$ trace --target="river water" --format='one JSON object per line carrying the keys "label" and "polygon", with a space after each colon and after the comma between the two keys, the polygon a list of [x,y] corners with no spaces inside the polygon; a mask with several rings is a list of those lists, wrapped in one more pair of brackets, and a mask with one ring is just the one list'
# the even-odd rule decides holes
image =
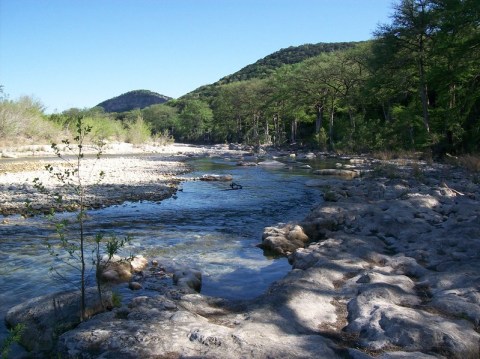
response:
{"label": "river water", "polygon": [[[259,295],[274,281],[284,276],[290,268],[286,258],[268,258],[256,245],[261,242],[263,228],[277,223],[302,219],[321,197],[318,189],[306,187],[305,182],[312,176],[311,171],[301,168],[298,163],[272,168],[262,166],[250,167],[238,167],[236,163],[221,159],[203,159],[191,161],[194,171],[185,177],[197,177],[205,173],[233,175],[234,181],[244,187],[240,190],[231,190],[228,182],[183,181],[176,196],[158,203],[147,202],[131,203],[90,211],[86,230],[91,236],[99,232],[120,236],[131,235],[133,240],[124,250],[129,253],[138,254],[175,264],[198,268],[203,274],[202,294],[232,299],[248,299]],[[71,289],[71,284],[60,280],[51,273],[52,257],[46,248],[44,240],[55,236],[50,223],[42,216],[26,219],[16,216],[8,217],[8,224],[0,225],[0,314],[3,318],[9,308],[25,300],[59,290]],[[6,334],[3,322],[0,326],[0,338]],[[71,278],[78,274],[67,270],[66,275]],[[66,218],[72,219],[73,214],[62,214]],[[317,167],[326,165],[317,163]]]}

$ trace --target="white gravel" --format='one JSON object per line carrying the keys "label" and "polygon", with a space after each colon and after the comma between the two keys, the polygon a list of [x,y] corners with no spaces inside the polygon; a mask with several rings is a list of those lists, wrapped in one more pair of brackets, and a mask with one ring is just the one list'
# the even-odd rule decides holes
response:
{"label": "white gravel", "polygon": [[[149,146],[135,147],[129,144],[108,145],[100,159],[90,156],[82,159],[80,177],[86,192],[85,197],[88,208],[98,208],[129,201],[149,200],[158,201],[170,197],[175,191],[179,180],[176,176],[189,170],[188,166],[184,163],[185,159],[197,156],[238,155],[242,151],[231,151],[225,146],[206,147],[177,144],[162,146]],[[27,214],[26,202],[30,201],[34,210],[40,212],[49,211],[52,207],[58,210],[73,210],[78,197],[54,176],[46,170],[45,166],[50,164],[54,166],[54,173],[61,173],[68,169],[76,169],[75,158],[70,157],[66,160],[61,160],[55,157],[52,151],[40,153],[43,157],[33,156],[24,151],[8,149],[0,153],[9,153],[9,158],[0,159],[0,213],[4,215],[19,214]],[[53,203],[53,194],[61,190],[65,201],[60,205]],[[45,186],[49,194],[41,194],[33,182],[36,177]],[[78,187],[78,179],[70,175],[70,180],[75,180],[74,184]],[[92,154],[96,151],[86,147],[85,152]],[[104,176],[99,176],[102,171]]]}

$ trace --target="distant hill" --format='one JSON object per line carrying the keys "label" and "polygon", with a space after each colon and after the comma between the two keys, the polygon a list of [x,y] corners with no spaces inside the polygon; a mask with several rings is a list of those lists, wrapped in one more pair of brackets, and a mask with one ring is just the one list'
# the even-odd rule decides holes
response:
{"label": "distant hill", "polygon": [[306,44],[298,46],[292,46],[275,52],[259,60],[252,64],[246,66],[233,74],[226,76],[214,83],[209,85],[205,85],[183,96],[187,98],[192,97],[199,97],[208,100],[215,96],[216,90],[218,86],[238,81],[243,81],[257,78],[262,79],[267,77],[277,69],[285,65],[299,63],[309,58],[317,56],[323,53],[344,50],[356,46],[360,42],[340,42],[336,43],[328,43]]}
{"label": "distant hill", "polygon": [[145,90],[134,90],[102,102],[97,105],[97,107],[101,107],[107,112],[121,112],[130,111],[136,109],[142,109],[149,106],[156,104],[160,104],[168,101],[173,98],[166,96],[151,91]]}

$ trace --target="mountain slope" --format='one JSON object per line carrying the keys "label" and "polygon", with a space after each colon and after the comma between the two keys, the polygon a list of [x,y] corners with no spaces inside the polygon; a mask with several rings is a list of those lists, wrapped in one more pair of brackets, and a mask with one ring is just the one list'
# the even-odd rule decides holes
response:
{"label": "mountain slope", "polygon": [[323,53],[347,49],[354,46],[359,43],[353,42],[340,42],[338,43],[327,43],[307,44],[299,46],[292,46],[275,52],[259,60],[252,64],[246,66],[235,73],[227,76],[218,81],[216,84],[224,84],[239,81],[248,80],[254,78],[264,78],[271,74],[277,69],[283,65],[299,63],[309,58],[317,56]]}
{"label": "mountain slope", "polygon": [[218,81],[212,84],[202,86],[187,94],[181,97],[187,98],[192,97],[199,97],[207,100],[212,98],[215,94],[218,86],[238,81],[243,81],[257,78],[261,79],[267,77],[280,67],[301,62],[309,58],[317,56],[323,53],[344,50],[356,46],[360,42],[341,42],[337,43],[328,43],[306,44],[298,46],[292,46],[275,52],[249,65],[230,75],[224,77]]}
{"label": "mountain slope", "polygon": [[135,90],[123,94],[113,98],[109,99],[98,104],[97,107],[101,107],[107,112],[121,112],[130,111],[136,109],[142,109],[149,106],[156,104],[160,104],[165,102],[171,99],[170,97],[158,94],[158,93],[146,90]]}

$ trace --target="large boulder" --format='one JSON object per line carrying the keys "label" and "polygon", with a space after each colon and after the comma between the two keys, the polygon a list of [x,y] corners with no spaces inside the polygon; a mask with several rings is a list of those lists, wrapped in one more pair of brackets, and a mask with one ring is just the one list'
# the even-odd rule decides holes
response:
{"label": "large boulder", "polygon": [[303,248],[309,241],[309,237],[305,233],[303,229],[300,225],[292,224],[280,224],[274,227],[265,227],[262,239],[262,243],[258,246],[263,249],[279,255],[289,255],[299,248]]}
{"label": "large boulder", "polygon": [[[9,327],[13,327],[19,324],[23,324],[25,328],[21,337],[20,344],[30,351],[35,353],[46,352],[50,351],[58,338],[61,334],[77,326],[80,322],[81,313],[80,308],[80,291],[70,291],[68,292],[55,293],[31,299],[12,308],[8,312],[5,319]],[[100,302],[96,288],[89,288],[86,292],[86,313],[88,317],[92,316],[105,310],[104,308],[112,306],[110,292],[103,293],[103,303]]]}
{"label": "large boulder", "polygon": [[147,259],[140,255],[133,258],[123,258],[115,254],[110,260],[107,255],[102,258],[101,266],[102,270],[101,271],[100,277],[103,282],[111,283],[115,284],[118,283],[127,282],[131,280],[134,273],[138,273],[145,269],[148,263]]}

